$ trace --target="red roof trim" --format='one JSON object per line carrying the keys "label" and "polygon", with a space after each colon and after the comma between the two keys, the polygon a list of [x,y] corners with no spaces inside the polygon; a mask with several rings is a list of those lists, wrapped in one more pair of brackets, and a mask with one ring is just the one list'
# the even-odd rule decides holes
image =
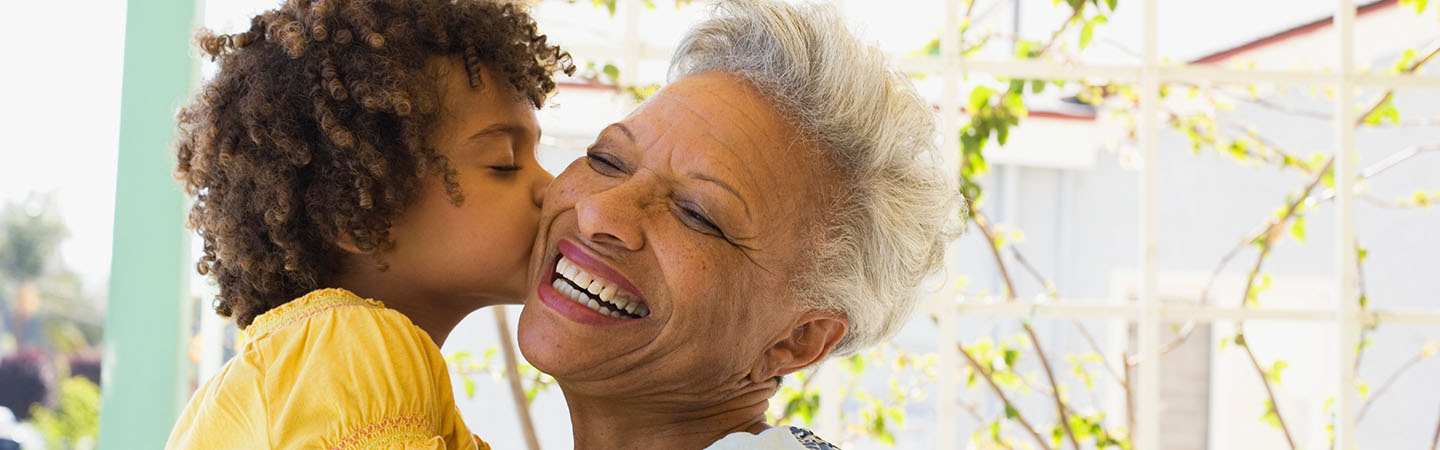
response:
{"label": "red roof trim", "polygon": [[595,90],[616,91],[619,89],[615,86],[599,82],[569,81],[557,81],[556,84],[557,89],[572,90],[570,89],[583,90]]}
{"label": "red roof trim", "polygon": [[[1212,64],[1224,61],[1242,53],[1321,30],[1333,23],[1333,15],[1303,24],[1224,50],[1193,60],[1189,64]],[[1380,0],[1357,7],[1357,17],[1372,12],[1388,7],[1398,5],[1398,0]]]}

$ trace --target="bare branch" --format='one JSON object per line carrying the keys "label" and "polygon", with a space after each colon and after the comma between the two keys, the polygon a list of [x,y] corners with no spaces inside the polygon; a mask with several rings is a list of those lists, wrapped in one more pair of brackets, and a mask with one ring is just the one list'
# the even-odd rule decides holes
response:
{"label": "bare branch", "polygon": [[1387,392],[1390,387],[1403,375],[1415,367],[1426,359],[1426,355],[1422,352],[1409,360],[1393,372],[1380,387],[1376,389],[1364,403],[1357,413],[1355,420],[1357,424],[1363,420],[1371,406],[1377,399]]}
{"label": "bare branch", "polygon": [[1062,400],[1058,385],[1052,368],[1035,332],[1032,327],[1028,322],[1021,325],[1029,337],[1040,361],[1050,385],[1055,392],[1052,396],[1059,414],[1061,425],[1072,444],[1073,450],[1079,450],[1079,441],[1074,436],[1068,416],[1067,407]]}
{"label": "bare branch", "polygon": [[[1093,336],[1085,325],[1077,320],[1071,320],[1072,324],[1077,328],[1088,344],[1093,352],[1101,357],[1101,365],[1105,370],[1116,382],[1120,384],[1125,393],[1128,408],[1132,401],[1132,393],[1127,381],[1116,372],[1104,359],[1104,353]],[[1053,285],[1041,274],[1037,268],[1026,259],[1016,246],[1012,245],[1010,249],[1012,255],[1020,265],[1045,287],[1048,295],[1055,300],[1059,300],[1058,293]],[[1053,387],[1055,383],[1044,355],[1037,342],[1036,348],[1046,368],[1046,372]],[[1031,336],[1032,342],[1037,341],[1036,337],[1027,323],[1024,328]],[[1072,436],[1072,440],[1078,447],[1078,442]],[[1124,365],[1124,356],[1122,351],[1122,368]],[[1058,390],[1054,396],[1059,401]],[[1068,421],[1065,429],[1069,430]]]}
{"label": "bare branch", "polygon": [[1440,143],[1430,143],[1432,144],[1419,145],[1410,147],[1396,153],[1380,161],[1375,164],[1360,171],[1359,178],[1366,179],[1376,176],[1405,161],[1422,153],[1440,151]]}
{"label": "bare branch", "polygon": [[1431,445],[1430,450],[1440,450],[1440,421],[1437,421],[1436,429],[1433,436]]}
{"label": "bare branch", "polygon": [[1293,450],[1297,447],[1286,424],[1283,419],[1277,399],[1268,377],[1253,351],[1243,337],[1243,331],[1238,335],[1242,337],[1238,346],[1244,350],[1248,358],[1257,372],[1261,380],[1269,399],[1278,424],[1284,435],[1289,446]]}
{"label": "bare branch", "polygon": [[[1005,284],[1007,289],[1006,298],[1007,302],[1015,300],[1016,296],[1015,287],[1006,265],[1003,260],[987,219],[972,205],[973,220],[986,239],[989,248],[996,262],[996,265]],[[974,206],[974,201],[969,203]]]}
{"label": "bare branch", "polygon": [[969,351],[962,346],[957,344],[961,355],[965,357],[968,363],[986,383],[1007,408],[1007,411],[1014,411],[1015,415],[1014,420],[1020,424],[1033,438],[1039,447],[1048,450],[1052,450],[1042,436],[1034,429],[1015,405],[993,379],[989,371],[984,368],[974,357]]}
{"label": "bare branch", "polygon": [[[976,405],[972,404],[972,403],[956,400],[967,413],[979,424],[985,423],[986,421],[980,414]],[[1013,446],[1001,439],[998,444],[1008,450],[1014,450]]]}
{"label": "bare branch", "polygon": [[1036,52],[1035,56],[1038,57],[1050,51],[1059,40],[1062,35],[1076,20],[1082,16],[1083,8],[1083,3],[1081,7],[1073,8],[1073,13],[1068,17],[1062,25],[1053,32],[1047,43]]}
{"label": "bare branch", "polygon": [[[1275,242],[1289,220],[1294,217],[1299,207],[1321,182],[1325,174],[1333,168],[1336,159],[1332,156],[1321,169],[1319,173],[1300,194],[1293,199],[1280,219],[1270,223],[1260,240],[1260,253],[1247,278],[1241,304],[1246,305],[1253,291],[1256,279]],[[1247,340],[1243,339],[1243,323],[1236,326],[1242,330],[1237,334],[1242,337],[1237,343],[1246,353],[1261,379],[1273,408],[1278,423],[1291,449],[1297,448],[1289,429],[1283,419],[1277,397],[1275,395],[1269,379],[1250,346]]]}
{"label": "bare branch", "polygon": [[503,307],[490,308],[494,313],[494,317],[506,368],[506,377],[509,381],[512,398],[515,404],[516,413],[520,420],[522,432],[529,450],[541,450],[538,438],[529,409],[529,403],[521,381],[513,341],[510,335],[508,320]]}
{"label": "bare branch", "polygon": [[[1042,364],[1043,370],[1052,388],[1055,392],[1054,399],[1061,426],[1070,440],[1074,450],[1079,450],[1079,442],[1074,436],[1064,403],[1059,393],[1059,389],[1051,366],[1040,342],[1033,329],[1029,323],[1022,323],[1022,326],[1031,339],[1032,346],[1035,350]],[[999,247],[994,238],[988,222],[979,210],[971,210],[976,224],[987,239],[987,243],[1002,275],[1003,280],[1007,288],[1007,301],[1013,301],[1017,294],[1016,287],[1001,256]]]}

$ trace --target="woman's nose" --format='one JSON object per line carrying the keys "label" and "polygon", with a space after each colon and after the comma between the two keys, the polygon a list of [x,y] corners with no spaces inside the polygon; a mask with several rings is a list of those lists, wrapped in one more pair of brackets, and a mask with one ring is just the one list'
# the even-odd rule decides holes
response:
{"label": "woman's nose", "polygon": [[583,196],[576,204],[580,237],[593,245],[635,251],[642,249],[645,243],[644,232],[642,228],[644,209],[643,196],[645,189],[634,178],[604,190],[591,192]]}

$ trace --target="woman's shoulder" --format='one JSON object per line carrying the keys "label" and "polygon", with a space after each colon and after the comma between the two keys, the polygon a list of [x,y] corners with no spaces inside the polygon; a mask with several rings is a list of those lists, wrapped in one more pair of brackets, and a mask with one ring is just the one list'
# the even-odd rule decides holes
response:
{"label": "woman's shoulder", "polygon": [[798,427],[788,426],[776,426],[757,434],[743,432],[731,433],[708,447],[707,450],[753,449],[766,450],[839,450],[839,448],[818,437],[810,430]]}

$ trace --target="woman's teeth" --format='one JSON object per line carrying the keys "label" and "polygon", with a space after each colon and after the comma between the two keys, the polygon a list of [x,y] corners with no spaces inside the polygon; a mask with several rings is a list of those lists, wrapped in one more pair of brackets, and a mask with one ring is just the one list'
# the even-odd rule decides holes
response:
{"label": "woman's teeth", "polygon": [[572,300],[610,317],[620,319],[633,319],[647,317],[650,311],[646,305],[620,292],[617,284],[587,272],[562,255],[556,266],[556,278],[551,284],[556,290]]}

